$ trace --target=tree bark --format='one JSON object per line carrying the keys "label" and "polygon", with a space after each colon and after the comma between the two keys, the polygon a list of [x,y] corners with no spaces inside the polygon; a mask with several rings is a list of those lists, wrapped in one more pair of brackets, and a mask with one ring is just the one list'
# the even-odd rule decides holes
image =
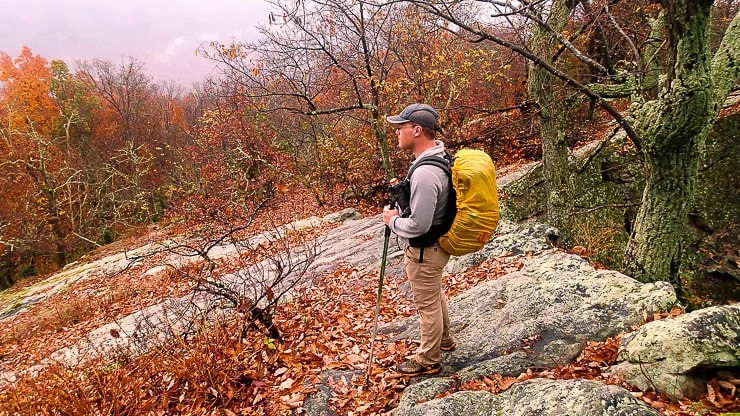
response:
{"label": "tree bark", "polygon": [[1,269],[0,270],[0,290],[2,290],[10,288],[14,283],[14,282],[8,273],[6,276],[6,271]]}
{"label": "tree bark", "polygon": [[[391,162],[390,155],[390,150],[387,135],[382,128],[380,121],[381,117],[375,105],[371,111],[371,123],[373,131],[380,149],[380,155],[385,176],[387,180],[392,179],[395,175]],[[374,98],[374,102],[379,103],[379,99]]]}
{"label": "tree bark", "polygon": [[[527,87],[530,99],[536,103],[538,109],[542,140],[543,173],[545,182],[548,223],[560,230],[560,244],[568,245],[569,233],[568,219],[573,210],[573,191],[572,174],[568,162],[568,150],[565,133],[569,108],[563,99],[554,99],[555,76],[530,60],[528,72]],[[531,51],[540,57],[553,56],[557,46],[557,40],[544,28],[534,22],[530,44]],[[558,0],[553,3],[547,23],[554,31],[561,31],[567,23],[569,9],[563,0]]]}
{"label": "tree bark", "polygon": [[[715,104],[721,109],[729,93],[735,86],[740,78],[740,12],[738,12],[733,19],[726,31],[721,43],[712,60],[712,79],[714,83],[714,98]],[[707,130],[711,129],[710,125]]]}
{"label": "tree bark", "polygon": [[624,265],[626,273],[643,282],[663,280],[670,281],[679,291],[682,286],[678,274],[681,262],[681,250],[685,235],[685,225],[696,184],[700,148],[704,142],[706,125],[711,124],[716,114],[710,70],[710,55],[709,32],[711,1],[682,0],[663,2],[666,9],[666,30],[668,34],[668,50],[674,62],[662,87],[658,99],[647,103],[636,113],[635,129],[643,139],[643,153],[645,157],[646,184],[635,226],[627,246]]}
{"label": "tree bark", "polygon": [[49,180],[45,179],[45,184],[44,194],[47,200],[47,205],[46,209],[47,213],[47,222],[51,228],[54,239],[55,249],[55,263],[60,268],[66,265],[67,254],[66,241],[66,236],[62,228],[56,193],[52,187],[46,183]]}

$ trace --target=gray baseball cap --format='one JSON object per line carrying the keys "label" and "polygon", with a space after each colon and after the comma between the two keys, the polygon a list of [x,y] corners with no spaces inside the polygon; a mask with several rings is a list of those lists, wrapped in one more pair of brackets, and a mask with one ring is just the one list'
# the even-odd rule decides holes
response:
{"label": "gray baseball cap", "polygon": [[410,105],[403,110],[400,114],[386,117],[388,122],[394,124],[401,124],[411,122],[436,131],[441,131],[439,124],[439,119],[437,111],[431,105],[420,103],[416,103]]}

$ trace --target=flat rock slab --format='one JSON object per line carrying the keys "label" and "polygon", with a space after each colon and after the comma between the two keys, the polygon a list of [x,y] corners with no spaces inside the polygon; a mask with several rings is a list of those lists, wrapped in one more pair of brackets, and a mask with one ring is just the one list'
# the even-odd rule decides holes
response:
{"label": "flat rock slab", "polygon": [[417,403],[418,398],[405,393],[395,413],[400,416],[455,416],[459,415],[474,416],[478,415],[483,416],[499,415],[516,416],[659,416],[660,413],[634,398],[628,391],[621,387],[581,379],[567,380],[532,379],[515,384],[509,389],[497,395],[483,391],[462,391],[443,398]]}

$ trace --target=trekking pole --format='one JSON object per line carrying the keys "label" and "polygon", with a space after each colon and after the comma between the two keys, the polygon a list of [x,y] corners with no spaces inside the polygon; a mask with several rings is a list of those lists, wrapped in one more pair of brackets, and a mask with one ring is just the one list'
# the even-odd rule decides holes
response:
{"label": "trekking pole", "polygon": [[[372,338],[370,345],[370,352],[365,380],[365,384],[368,384],[372,369],[372,364],[374,357],[374,343],[377,335],[378,321],[382,292],[382,288],[384,279],[387,256],[391,232],[390,228],[387,224],[385,228],[383,252],[381,262],[379,282],[377,291],[377,295],[374,318]],[[391,200],[390,207],[391,210],[395,208],[395,201]],[[391,185],[393,185],[398,181],[395,178],[391,180]]]}

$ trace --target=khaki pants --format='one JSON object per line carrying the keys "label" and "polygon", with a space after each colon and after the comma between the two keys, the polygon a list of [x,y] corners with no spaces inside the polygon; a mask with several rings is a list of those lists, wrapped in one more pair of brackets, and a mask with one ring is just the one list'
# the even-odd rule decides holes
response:
{"label": "khaki pants", "polygon": [[419,263],[420,253],[421,248],[407,247],[405,253],[405,263],[407,275],[411,284],[414,301],[420,316],[421,343],[415,357],[418,362],[425,365],[435,364],[441,362],[440,346],[443,338],[449,338],[449,321],[447,299],[442,289],[442,271],[451,256],[436,244],[423,249],[423,263]]}

